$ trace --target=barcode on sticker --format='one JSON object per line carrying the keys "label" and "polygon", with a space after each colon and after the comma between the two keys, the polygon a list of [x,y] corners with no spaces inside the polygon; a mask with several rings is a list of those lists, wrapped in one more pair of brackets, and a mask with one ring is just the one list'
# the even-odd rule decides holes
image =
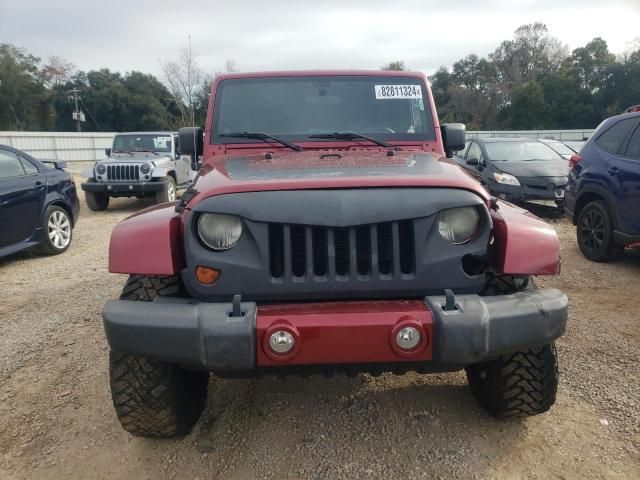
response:
{"label": "barcode on sticker", "polygon": [[375,95],[376,99],[421,99],[422,97],[421,85],[375,85]]}

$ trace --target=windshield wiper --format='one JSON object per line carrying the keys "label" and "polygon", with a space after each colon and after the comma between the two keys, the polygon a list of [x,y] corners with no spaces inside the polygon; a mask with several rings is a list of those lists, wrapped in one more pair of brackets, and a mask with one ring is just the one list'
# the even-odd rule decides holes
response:
{"label": "windshield wiper", "polygon": [[[153,150],[139,148],[135,150],[137,152],[152,153],[156,155],[160,155],[158,153]],[[129,153],[131,153],[130,151]]]}
{"label": "windshield wiper", "polygon": [[278,137],[264,133],[260,132],[230,132],[218,135],[221,137],[243,138],[250,139],[254,139],[261,140],[268,143],[271,141],[278,143],[291,149],[297,151],[304,151],[304,148],[300,146],[293,143],[288,142]]}
{"label": "windshield wiper", "polygon": [[309,138],[328,139],[337,139],[350,140],[361,139],[366,140],[380,146],[387,148],[394,148],[394,146],[388,143],[360,134],[353,132],[333,132],[335,133],[320,134],[310,135]]}

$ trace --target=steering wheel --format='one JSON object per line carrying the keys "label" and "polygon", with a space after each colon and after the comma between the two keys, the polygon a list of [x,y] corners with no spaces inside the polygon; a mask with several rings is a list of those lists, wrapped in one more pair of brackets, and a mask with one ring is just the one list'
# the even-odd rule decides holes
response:
{"label": "steering wheel", "polygon": [[362,128],[362,133],[391,133],[395,134],[396,132],[392,129],[388,127],[384,126],[371,126],[363,129]]}

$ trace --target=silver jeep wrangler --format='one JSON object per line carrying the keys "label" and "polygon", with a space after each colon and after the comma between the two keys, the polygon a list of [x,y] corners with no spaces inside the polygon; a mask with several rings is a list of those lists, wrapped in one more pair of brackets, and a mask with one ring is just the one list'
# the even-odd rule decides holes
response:
{"label": "silver jeep wrangler", "polygon": [[197,166],[190,155],[180,155],[178,134],[173,132],[132,132],[117,134],[114,138],[112,147],[104,150],[108,158],[96,162],[92,171],[87,172],[88,181],[81,184],[89,208],[94,211],[105,210],[108,206],[110,197],[154,197],[157,203],[170,202],[176,200],[176,191],[187,186],[192,180],[197,170]]}

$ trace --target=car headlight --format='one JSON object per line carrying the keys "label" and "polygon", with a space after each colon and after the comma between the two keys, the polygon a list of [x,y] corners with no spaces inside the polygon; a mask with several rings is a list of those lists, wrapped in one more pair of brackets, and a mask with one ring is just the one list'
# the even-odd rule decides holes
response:
{"label": "car headlight", "polygon": [[507,173],[500,173],[497,172],[493,173],[494,178],[498,183],[508,185],[516,186],[520,186],[521,185],[517,178],[514,176]]}
{"label": "car headlight", "polygon": [[99,175],[105,174],[106,170],[106,166],[102,164],[100,164],[96,166],[96,170],[97,174],[101,174]]}
{"label": "car headlight", "polygon": [[151,168],[150,164],[146,163],[140,167],[140,172],[144,174],[148,174],[149,173]]}
{"label": "car headlight", "polygon": [[238,243],[242,234],[242,223],[239,217],[228,215],[212,213],[202,213],[198,220],[198,234],[203,243],[212,249],[220,251],[230,249]]}
{"label": "car headlight", "polygon": [[476,231],[479,223],[479,215],[476,207],[459,207],[443,210],[439,213],[438,220],[438,230],[441,236],[453,244],[462,244],[470,240]]}

